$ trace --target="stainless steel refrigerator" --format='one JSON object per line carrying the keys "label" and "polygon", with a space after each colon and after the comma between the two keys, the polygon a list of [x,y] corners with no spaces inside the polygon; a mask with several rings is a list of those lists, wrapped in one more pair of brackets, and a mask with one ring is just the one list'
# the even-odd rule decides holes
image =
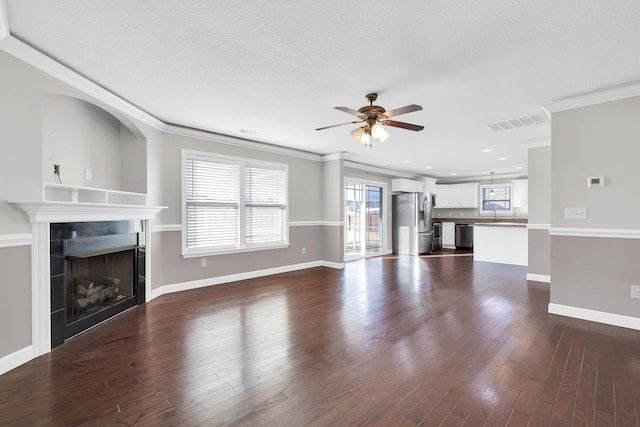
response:
{"label": "stainless steel refrigerator", "polygon": [[432,252],[433,232],[433,217],[434,195],[431,193],[403,193],[392,196],[392,225],[393,253],[405,255],[416,255],[428,253]]}

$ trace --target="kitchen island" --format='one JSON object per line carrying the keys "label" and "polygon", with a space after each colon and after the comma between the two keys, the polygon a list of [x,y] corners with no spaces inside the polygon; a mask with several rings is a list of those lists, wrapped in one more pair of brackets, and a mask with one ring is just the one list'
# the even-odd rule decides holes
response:
{"label": "kitchen island", "polygon": [[480,261],[527,266],[528,264],[528,236],[526,224],[513,222],[477,222],[474,227],[474,261]]}

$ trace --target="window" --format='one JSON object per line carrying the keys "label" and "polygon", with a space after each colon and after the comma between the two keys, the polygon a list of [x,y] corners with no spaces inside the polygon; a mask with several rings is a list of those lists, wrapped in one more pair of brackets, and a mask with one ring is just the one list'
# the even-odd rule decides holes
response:
{"label": "window", "polygon": [[287,201],[288,173],[287,165],[229,157],[213,156],[209,154],[183,150],[183,256],[200,256],[204,254],[236,252],[288,246],[288,205]]}
{"label": "window", "polygon": [[507,216],[512,215],[513,211],[512,198],[512,184],[496,184],[492,185],[480,185],[481,197],[481,214],[500,216]]}

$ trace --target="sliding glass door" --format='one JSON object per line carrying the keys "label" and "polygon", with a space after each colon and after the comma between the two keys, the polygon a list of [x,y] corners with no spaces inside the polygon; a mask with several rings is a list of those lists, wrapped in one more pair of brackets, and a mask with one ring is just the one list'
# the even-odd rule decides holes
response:
{"label": "sliding glass door", "polygon": [[345,259],[354,259],[382,254],[384,246],[384,225],[383,216],[384,184],[378,183],[369,183],[345,178],[345,202],[344,211],[345,225]]}

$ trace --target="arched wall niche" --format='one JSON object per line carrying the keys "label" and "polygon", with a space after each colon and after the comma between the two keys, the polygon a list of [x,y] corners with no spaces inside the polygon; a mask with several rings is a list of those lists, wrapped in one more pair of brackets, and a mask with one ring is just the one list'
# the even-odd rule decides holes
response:
{"label": "arched wall niche", "polygon": [[[147,193],[147,141],[140,129],[120,114],[116,115],[86,100],[67,95],[47,94],[42,97],[42,174],[44,182],[143,193]],[[54,167],[57,163],[60,167],[60,176],[54,175]]]}

